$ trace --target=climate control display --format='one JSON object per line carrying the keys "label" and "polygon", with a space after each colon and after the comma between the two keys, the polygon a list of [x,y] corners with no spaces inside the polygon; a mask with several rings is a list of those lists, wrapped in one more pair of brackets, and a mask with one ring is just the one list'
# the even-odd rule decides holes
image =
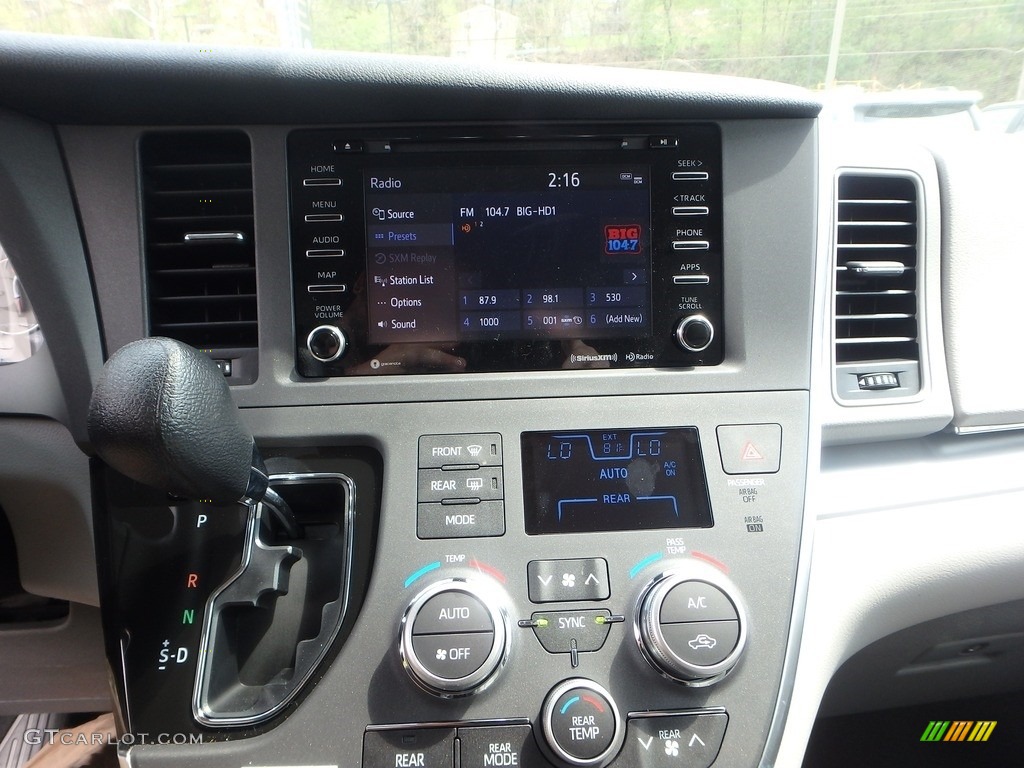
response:
{"label": "climate control display", "polygon": [[713,524],[697,428],[681,428],[632,430],[627,429],[526,433],[522,435],[527,534],[548,534],[669,528],[708,528]]}

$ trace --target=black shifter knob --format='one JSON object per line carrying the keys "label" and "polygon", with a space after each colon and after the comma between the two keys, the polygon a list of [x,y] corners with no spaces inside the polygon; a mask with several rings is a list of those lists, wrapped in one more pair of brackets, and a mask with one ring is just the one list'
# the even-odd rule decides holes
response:
{"label": "black shifter knob", "polygon": [[187,498],[220,504],[261,501],[267,490],[267,476],[252,436],[242,424],[221,371],[210,358],[187,345],[168,338],[149,338],[127,344],[108,360],[93,391],[88,417],[88,434],[97,453],[107,464],[136,481]]}

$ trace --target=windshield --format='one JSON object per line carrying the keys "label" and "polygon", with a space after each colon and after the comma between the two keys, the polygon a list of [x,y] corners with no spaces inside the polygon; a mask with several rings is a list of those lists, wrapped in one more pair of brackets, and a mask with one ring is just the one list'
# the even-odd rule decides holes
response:
{"label": "windshield", "polygon": [[443,56],[463,59],[595,64],[736,75],[777,80],[816,89],[839,86],[859,94],[935,88],[978,91],[978,106],[1024,98],[1024,4],[1018,0],[913,0],[903,3],[862,0],[767,2],[757,0],[409,0],[24,0],[0,3],[0,26],[9,30],[155,40],[191,44],[204,49],[219,45],[248,45]]}

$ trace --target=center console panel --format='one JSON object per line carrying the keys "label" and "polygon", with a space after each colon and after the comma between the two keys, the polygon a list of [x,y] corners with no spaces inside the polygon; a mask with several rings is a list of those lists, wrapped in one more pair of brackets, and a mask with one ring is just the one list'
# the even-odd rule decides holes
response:
{"label": "center console panel", "polygon": [[[302,654],[239,655],[226,682],[194,664],[204,647],[203,606],[241,570],[247,531],[244,510],[219,519],[223,536],[197,554],[217,561],[202,595],[187,592],[197,517],[218,511],[163,498],[123,496],[119,480],[97,476],[107,526],[98,537],[110,661],[117,674],[122,718],[132,733],[185,733],[202,741],[132,749],[132,766],[340,765],[367,768],[466,768],[476,766],[675,768],[680,765],[750,766],[766,753],[786,697],[784,670],[800,587],[809,422],[810,334],[814,247],[813,122],[798,119],[709,123],[253,129],[253,150],[278,161],[254,167],[257,205],[265,238],[258,254],[261,331],[260,382],[232,392],[275,477],[345,476],[354,496],[351,566],[324,596],[348,595],[336,636],[308,677],[288,664]],[[275,649],[288,613],[259,623],[259,608],[281,610],[301,580],[279,579],[222,627],[256,628]],[[450,241],[418,248],[370,248],[375,235],[442,234]],[[564,228],[570,235],[542,263],[516,262],[517,241],[540,249]],[[569,212],[589,186],[608,203],[582,206],[580,216],[538,216],[545,205]],[[263,691],[301,677],[280,707],[265,707]],[[137,507],[156,507],[163,527],[135,532]],[[243,723],[216,716],[242,700],[261,704]],[[700,229],[701,254],[674,247],[689,229]],[[169,551],[125,557],[127,540]],[[162,641],[170,639],[176,665],[162,670]],[[501,232],[478,251],[471,238],[493,229]],[[183,628],[184,598],[196,603],[194,622]],[[531,294],[551,297],[552,309],[533,308]],[[502,223],[504,207],[532,212]],[[494,254],[504,269],[488,269],[484,253]],[[693,171],[708,178],[676,180],[672,174]],[[387,282],[389,293],[373,293],[375,277]],[[636,325],[605,322],[633,314]],[[529,331],[531,316],[549,332]],[[303,550],[301,541],[269,544]]]}
{"label": "center console panel", "polygon": [[[386,442],[376,559],[353,622],[317,675],[290,707],[244,729],[206,727],[177,720],[179,727],[205,736],[204,751],[227,764],[254,749],[283,761],[289,754],[275,734],[300,729],[314,764],[357,764],[387,768],[406,763],[445,768],[486,755],[513,765],[672,766],[675,754],[731,766],[739,755],[760,753],[775,706],[791,620],[801,525],[806,426],[806,393],[691,395],[584,400],[569,419],[558,400],[510,401],[498,412],[484,404],[388,406],[395,433]],[[147,684],[127,702],[135,730],[160,732],[170,722],[158,710],[188,712],[193,698],[188,684],[173,702],[161,681],[159,646],[134,649],[149,666]],[[297,446],[331,440],[326,430],[300,435],[284,414],[254,413],[256,430],[280,435],[266,453],[307,472],[310,452]],[[180,623],[185,589],[165,598],[167,621]],[[630,530],[616,530],[618,510],[634,510],[650,527],[630,522]],[[383,411],[374,407],[348,423],[354,432],[364,431]],[[318,409],[324,425],[346,417],[344,407]],[[548,461],[566,464],[564,485],[543,471]],[[139,765],[162,764],[157,750],[139,753]],[[501,497],[477,501],[495,477]],[[441,502],[423,494],[433,487],[452,489]],[[144,695],[162,701],[160,708],[138,706]],[[329,455],[316,459],[316,470],[330,469]],[[745,423],[755,411],[765,422]],[[542,520],[544,533],[527,533]]]}

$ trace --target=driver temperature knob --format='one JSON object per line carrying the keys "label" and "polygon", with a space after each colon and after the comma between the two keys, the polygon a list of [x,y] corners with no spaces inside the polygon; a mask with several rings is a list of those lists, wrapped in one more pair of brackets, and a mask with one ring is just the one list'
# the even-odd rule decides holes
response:
{"label": "driver temperature knob", "polygon": [[722,574],[711,566],[695,561],[690,561],[673,570],[659,575],[646,587],[638,602],[634,623],[635,635],[644,658],[662,675],[690,686],[705,686],[719,681],[736,665],[744,649],[747,632],[746,613],[735,586]]}
{"label": "driver temperature knob", "polygon": [[450,698],[475,693],[486,687],[495,677],[507,658],[507,650],[510,644],[510,626],[499,596],[485,584],[461,579],[450,579],[432,584],[413,599],[402,620],[400,639],[400,652],[404,668],[416,684],[426,691],[442,698]]}

